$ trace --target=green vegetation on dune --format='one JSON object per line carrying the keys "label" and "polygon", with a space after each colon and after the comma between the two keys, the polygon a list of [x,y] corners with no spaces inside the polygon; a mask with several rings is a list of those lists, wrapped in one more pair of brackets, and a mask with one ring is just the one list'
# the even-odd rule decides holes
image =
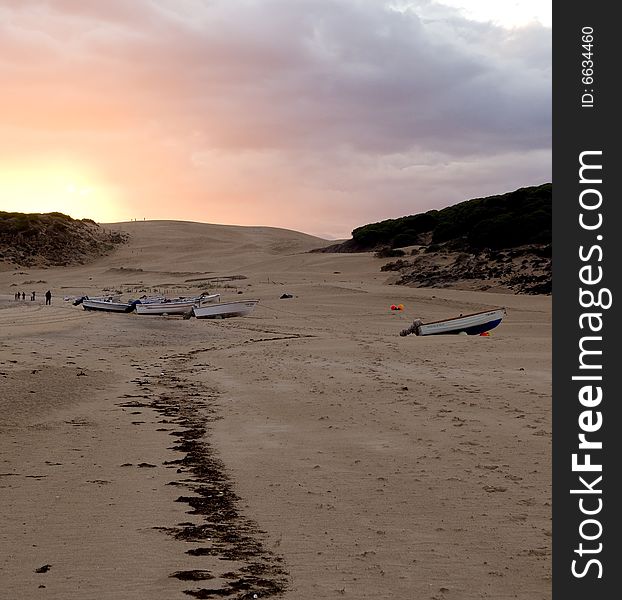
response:
{"label": "green vegetation on dune", "polygon": [[116,232],[107,231],[90,219],[77,220],[60,212],[44,213],[21,213],[0,211],[0,260],[10,263],[26,266],[37,265],[58,265],[81,264],[112,251],[116,245],[127,241],[127,235]]}
{"label": "green vegetation on dune", "polygon": [[420,244],[449,244],[456,248],[471,249],[491,248],[495,249],[515,247],[530,244],[550,244],[552,224],[552,185],[548,183],[539,186],[522,188],[505,194],[468,200],[446,208],[365,225],[352,230],[352,239],[342,244],[335,245],[325,250],[336,252],[355,252],[376,250],[382,247],[396,248]]}
{"label": "green vegetation on dune", "polygon": [[352,232],[353,239],[358,245],[372,249],[381,245],[400,247],[421,243],[421,234],[432,232],[431,243],[440,243],[453,241],[465,243],[474,248],[495,248],[510,247],[536,243],[551,243],[551,212],[552,184],[545,184],[537,187],[522,188],[506,194],[469,200],[440,210],[432,210],[425,213],[380,222],[360,227]]}
{"label": "green vegetation on dune", "polygon": [[[378,259],[398,257],[396,261],[384,264],[381,270],[395,272],[394,284],[439,287],[461,285],[473,289],[503,288],[518,293],[551,294],[552,185],[548,183],[499,195],[468,200],[446,208],[365,225],[354,229],[351,240],[317,250],[316,252],[374,252]],[[415,246],[410,252],[402,250],[405,246]]]}

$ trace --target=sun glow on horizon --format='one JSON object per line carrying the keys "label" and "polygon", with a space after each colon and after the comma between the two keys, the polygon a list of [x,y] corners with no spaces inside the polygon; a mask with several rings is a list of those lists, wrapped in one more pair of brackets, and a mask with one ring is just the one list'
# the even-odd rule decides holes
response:
{"label": "sun glow on horizon", "polygon": [[77,219],[89,218],[99,222],[113,222],[127,218],[120,202],[120,194],[110,186],[103,185],[85,171],[63,165],[57,166],[0,167],[0,210],[11,212],[38,213],[60,212]]}

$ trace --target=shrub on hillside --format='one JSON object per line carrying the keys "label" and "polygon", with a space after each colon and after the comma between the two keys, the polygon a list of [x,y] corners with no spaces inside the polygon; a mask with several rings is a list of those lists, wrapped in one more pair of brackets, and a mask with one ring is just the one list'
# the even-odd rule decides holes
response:
{"label": "shrub on hillside", "polygon": [[381,271],[385,272],[388,271],[398,271],[405,267],[410,266],[410,263],[404,260],[399,259],[396,261],[387,263],[381,267]]}
{"label": "shrub on hillside", "polygon": [[375,254],[375,258],[385,258],[400,257],[405,256],[406,253],[402,250],[397,249],[393,249],[389,246],[385,246],[377,251]]}

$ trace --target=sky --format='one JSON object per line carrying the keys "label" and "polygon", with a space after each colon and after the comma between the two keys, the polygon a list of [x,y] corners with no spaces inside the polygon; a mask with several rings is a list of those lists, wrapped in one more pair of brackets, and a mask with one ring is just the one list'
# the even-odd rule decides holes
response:
{"label": "sky", "polygon": [[551,180],[551,1],[411,0],[0,0],[0,211],[60,212],[105,223],[135,219],[171,219],[219,223],[284,227],[330,238],[348,237],[353,228],[371,222],[416,213]]}

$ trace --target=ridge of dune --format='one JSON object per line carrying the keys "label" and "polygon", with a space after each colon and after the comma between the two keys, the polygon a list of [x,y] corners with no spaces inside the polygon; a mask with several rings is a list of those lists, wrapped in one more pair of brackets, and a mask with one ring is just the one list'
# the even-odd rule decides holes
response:
{"label": "ridge of dune", "polygon": [[201,270],[204,266],[206,258],[228,262],[251,257],[256,260],[278,256],[302,253],[326,245],[327,240],[307,234],[291,230],[273,227],[228,225],[168,220],[138,221],[105,224],[110,230],[129,234],[130,238],[128,244],[100,261],[109,263],[112,267],[118,267],[130,262],[137,268],[161,268],[163,261],[175,264],[179,269],[194,270]]}

